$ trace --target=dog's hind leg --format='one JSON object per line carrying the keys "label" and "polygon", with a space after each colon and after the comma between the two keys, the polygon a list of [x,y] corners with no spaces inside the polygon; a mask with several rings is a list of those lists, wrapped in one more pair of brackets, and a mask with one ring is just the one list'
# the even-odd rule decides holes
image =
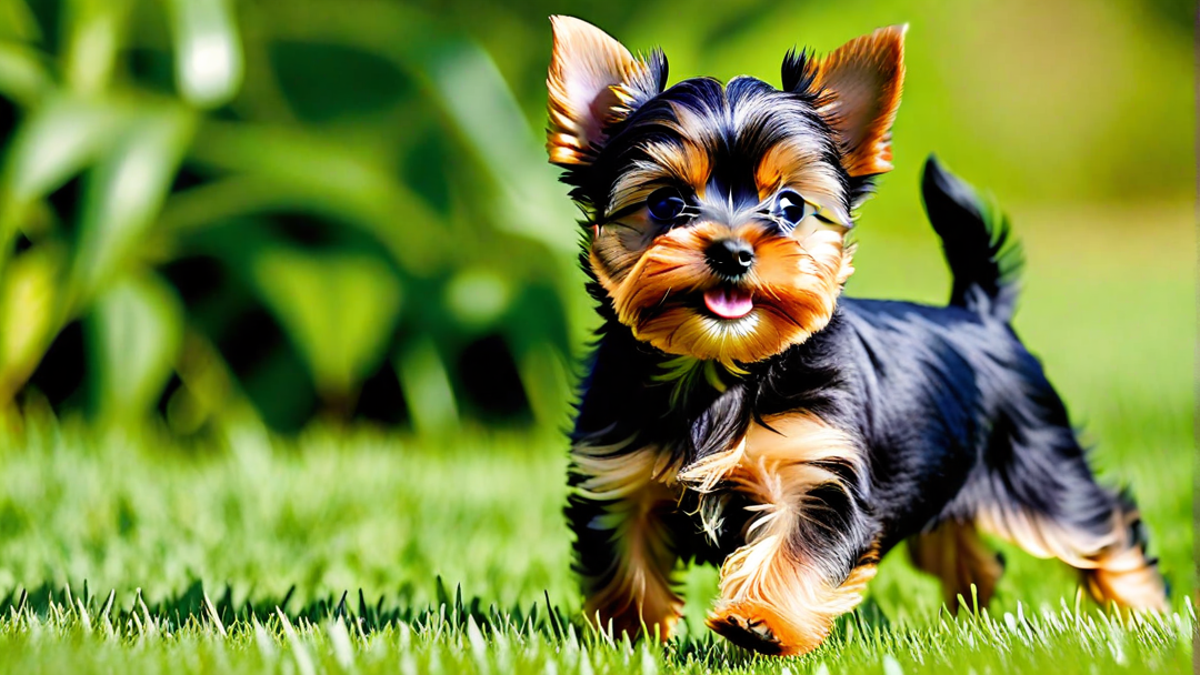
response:
{"label": "dog's hind leg", "polygon": [[[973,522],[956,519],[948,519],[939,523],[933,528],[909,538],[908,547],[910,558],[915,567],[939,578],[941,582],[946,606],[955,614],[960,608],[959,596],[968,603],[977,600],[979,607],[986,607],[994,593],[995,587],[1004,570],[1003,563],[997,554],[989,549],[982,540]],[[972,585],[976,589],[973,596]]]}
{"label": "dog's hind leg", "polygon": [[997,504],[981,513],[979,521],[981,528],[1013,542],[1032,555],[1043,558],[1058,558],[1081,572],[1084,584],[1091,596],[1102,604],[1116,603],[1119,607],[1136,610],[1166,610],[1165,585],[1157,569],[1157,561],[1146,554],[1145,539],[1137,509],[1130,500],[1092,485],[1090,498],[1108,503],[1106,515],[1094,518],[1072,518],[1061,513],[1052,515],[1031,505],[1017,503]]}
{"label": "dog's hind leg", "polygon": [[[1063,424],[1033,424],[1034,416],[1026,415],[1020,428],[1009,421],[996,427],[985,472],[968,488],[974,499],[975,520],[980,529],[1010,540],[1034,556],[1059,559],[1080,571],[1087,590],[1098,602],[1135,610],[1162,610],[1167,607],[1165,585],[1157,569],[1157,561],[1146,554],[1146,540],[1137,509],[1131,498],[1098,485],[1070,428],[1065,423],[1065,412],[1060,413]],[[1044,412],[1062,411],[1056,398],[1043,400]]]}

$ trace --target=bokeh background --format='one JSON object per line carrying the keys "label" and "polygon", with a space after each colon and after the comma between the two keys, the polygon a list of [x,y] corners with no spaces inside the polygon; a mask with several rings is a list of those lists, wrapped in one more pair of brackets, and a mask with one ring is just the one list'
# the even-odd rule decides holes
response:
{"label": "bokeh background", "polygon": [[[661,44],[671,60],[673,76],[754,74],[774,83],[783,52],[797,43],[826,51],[881,24],[909,22],[907,91],[895,133],[896,170],[862,214],[860,265],[849,293],[939,301],[946,289],[938,248],[919,210],[919,165],[930,151],[1000,198],[1029,247],[1029,295],[1019,321],[1050,361],[1087,357],[1098,380],[1127,367],[1135,386],[1164,387],[1138,360],[1169,361],[1155,339],[1179,349],[1190,337],[1153,319],[1156,310],[1185,312],[1194,178],[1191,7],[1185,2],[731,2],[694,12],[681,2],[556,3],[166,0],[2,0],[0,12],[0,410],[29,407],[82,413],[101,423],[160,420],[178,434],[252,417],[279,431],[295,431],[313,420],[367,420],[428,434],[469,425],[562,426],[575,362],[592,321],[575,265],[576,215],[541,151],[550,12],[569,12],[588,18],[638,50]],[[1087,326],[1113,311],[1131,340]],[[1127,302],[1105,297],[1104,285],[1130,291]],[[1169,370],[1191,372],[1180,349]]]}
{"label": "bokeh background", "polygon": [[[396,559],[505,599],[548,587],[568,598],[567,537],[557,514],[571,394],[594,317],[577,268],[578,216],[544,156],[544,78],[550,50],[549,14],[568,13],[589,19],[637,51],[661,44],[670,59],[672,78],[752,74],[776,84],[783,53],[796,44],[826,52],[881,25],[908,22],[906,91],[894,131],[896,167],[862,211],[851,295],[943,302],[950,288],[939,246],[920,209],[919,167],[932,151],[958,174],[996,196],[1025,246],[1028,262],[1016,328],[1044,361],[1107,480],[1135,486],[1176,588],[1191,589],[1195,162],[1192,4],[1181,0],[722,2],[701,7],[675,0],[580,2],[452,0],[0,0],[0,426],[17,430],[57,418],[91,430],[144,429],[201,449],[254,427],[272,439],[317,432],[319,447],[343,447],[336,439],[371,428],[370,458],[350,468],[322,453],[312,471],[359,480],[395,513],[439,503],[471,465],[472,488],[486,488],[491,469],[526,467],[547,489],[530,496],[519,484],[487,487],[478,523],[450,507],[408,525],[406,544],[381,515],[372,527],[390,544],[362,546],[306,576],[314,593],[404,577]],[[174,488],[207,490],[182,469],[135,475],[137,510],[63,477],[81,463],[120,483],[121,450],[100,452],[95,464],[49,449],[11,479],[11,504],[0,522],[14,556],[43,551],[0,579],[5,584],[88,575],[115,585],[150,583],[120,573],[156,563],[105,557],[107,542],[126,535],[127,513],[166,511],[163,532],[201,511]],[[297,553],[235,565],[223,542],[247,556],[260,537],[236,514],[195,536],[209,563],[192,568],[217,579],[270,577],[302,554],[311,518],[337,525],[368,512],[354,487],[314,480],[298,489],[313,501],[289,521]],[[516,531],[540,558],[500,573],[463,552],[469,528],[499,550]],[[62,574],[63,547],[44,545],[38,531],[74,532],[75,514],[92,508],[117,514],[77,542],[82,558]],[[243,487],[264,490],[259,508],[274,510],[291,483],[261,463]],[[391,438],[445,451],[415,460],[425,473],[392,475]],[[33,514],[46,497],[24,488],[55,483],[62,528]],[[525,497],[535,525],[511,531],[500,521]],[[239,485],[243,464],[231,464],[209,487]],[[883,576],[876,592],[903,604],[904,588]],[[1029,566],[1015,573],[1037,582],[1048,568]],[[24,442],[7,442],[10,462]]]}

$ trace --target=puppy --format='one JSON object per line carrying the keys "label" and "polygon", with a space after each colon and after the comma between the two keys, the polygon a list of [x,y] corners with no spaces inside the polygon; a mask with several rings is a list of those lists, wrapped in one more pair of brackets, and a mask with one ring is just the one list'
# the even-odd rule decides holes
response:
{"label": "puppy", "polygon": [[792,50],[783,60],[781,89],[751,77],[689,79],[667,87],[668,62],[660,50],[638,58],[606,33],[576,18],[552,17],[554,43],[549,75],[548,151],[586,217],[582,261],[603,322],[583,386],[572,438],[568,516],[589,619],[615,631],[668,637],[683,608],[673,574],[684,558],[720,564],[720,596],[707,624],[733,643],[770,655],[807,653],[825,639],[835,618],[857,606],[881,556],[907,538],[913,563],[941,578],[950,608],[959,594],[987,602],[1003,569],[978,533],[998,534],[1038,557],[1057,557],[1080,572],[1095,599],[1135,609],[1164,609],[1165,593],[1131,498],[1097,486],[1059,397],[1011,327],[1020,257],[1004,223],[931,158],[922,185],[928,214],[942,240],[954,281],[948,307],[838,297],[854,266],[847,236],[876,176],[892,169],[890,139],[903,85],[903,27],[888,27],[852,41],[823,58]]}

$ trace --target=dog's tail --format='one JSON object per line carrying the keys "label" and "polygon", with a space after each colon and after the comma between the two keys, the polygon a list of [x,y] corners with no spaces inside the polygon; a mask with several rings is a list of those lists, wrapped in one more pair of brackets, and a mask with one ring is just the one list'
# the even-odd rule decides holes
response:
{"label": "dog's tail", "polygon": [[1018,292],[1020,271],[1025,260],[1019,243],[1012,238],[1008,220],[995,204],[982,199],[971,186],[949,172],[931,155],[925,164],[922,185],[925,208],[932,225],[942,240],[946,257],[952,273],[953,283],[950,304],[980,312],[1007,322],[1013,317]]}

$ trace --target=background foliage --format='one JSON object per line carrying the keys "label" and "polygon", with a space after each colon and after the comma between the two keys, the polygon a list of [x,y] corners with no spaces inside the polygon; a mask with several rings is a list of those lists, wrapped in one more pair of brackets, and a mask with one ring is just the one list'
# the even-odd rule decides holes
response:
{"label": "background foliage", "polygon": [[[296,429],[315,416],[336,421],[360,416],[437,435],[464,420],[487,424],[563,424],[571,368],[591,319],[574,264],[575,216],[541,151],[549,13],[570,10],[603,26],[636,49],[661,44],[673,62],[673,80],[702,73],[726,78],[746,71],[774,81],[781,54],[796,42],[827,50],[880,24],[910,21],[907,92],[896,131],[897,170],[864,213],[862,265],[850,292],[942,299],[941,276],[920,287],[890,274],[891,242],[913,243],[922,265],[941,266],[917,203],[916,170],[932,149],[967,177],[998,192],[1028,239],[1056,228],[1049,213],[1095,211],[1103,236],[1158,237],[1164,207],[1189,200],[1193,184],[1190,10],[1181,2],[935,3],[930,1],[776,4],[742,0],[694,13],[671,1],[579,4],[344,0],[0,0],[0,411],[30,406],[83,411],[103,424],[160,416],[178,433],[193,433],[230,420],[261,419],[278,430]],[[1047,254],[1065,260],[1076,241]]]}
{"label": "background foliage", "polygon": [[131,421],[159,408],[174,429],[193,432],[214,416],[256,414],[276,428],[295,428],[316,413],[344,419],[356,414],[414,424],[429,432],[452,425],[459,412],[519,418],[562,396],[561,358],[568,348],[565,284],[573,242],[566,203],[550,199],[549,179],[517,184],[511,173],[547,178],[536,139],[493,63],[477,45],[416,9],[374,2],[349,13],[341,2],[234,6],[224,1],[26,3],[5,1],[7,37],[0,74],[8,109],[0,236],[5,338],[0,367],[0,406],[7,407],[18,392],[35,390],[54,407],[81,407],[102,421]]}

